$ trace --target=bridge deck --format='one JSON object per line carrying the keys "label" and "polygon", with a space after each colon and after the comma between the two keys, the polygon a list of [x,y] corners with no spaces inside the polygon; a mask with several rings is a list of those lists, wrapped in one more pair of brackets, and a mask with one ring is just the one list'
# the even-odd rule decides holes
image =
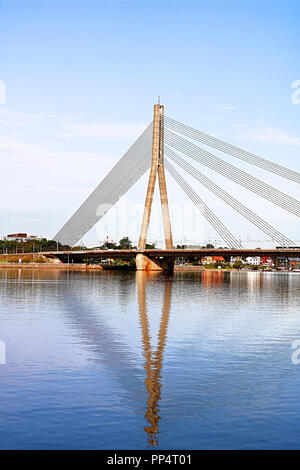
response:
{"label": "bridge deck", "polygon": [[231,256],[239,256],[243,257],[252,256],[267,256],[276,258],[279,257],[300,257],[300,248],[290,249],[207,249],[173,249],[151,250],[91,250],[61,251],[41,252],[46,256],[53,256],[62,257],[69,256],[74,259],[86,257],[113,258],[119,257],[134,258],[139,252],[151,258],[164,257],[170,257],[175,258],[182,257],[184,258],[193,256],[197,257],[214,256],[222,256],[227,258]]}

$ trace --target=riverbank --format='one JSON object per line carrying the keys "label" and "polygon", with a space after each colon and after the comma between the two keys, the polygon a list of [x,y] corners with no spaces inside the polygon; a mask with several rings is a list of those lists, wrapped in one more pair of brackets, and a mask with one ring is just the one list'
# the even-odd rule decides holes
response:
{"label": "riverbank", "polygon": [[103,267],[99,265],[77,264],[53,263],[0,263],[0,269],[47,269],[65,270],[80,271],[103,270]]}

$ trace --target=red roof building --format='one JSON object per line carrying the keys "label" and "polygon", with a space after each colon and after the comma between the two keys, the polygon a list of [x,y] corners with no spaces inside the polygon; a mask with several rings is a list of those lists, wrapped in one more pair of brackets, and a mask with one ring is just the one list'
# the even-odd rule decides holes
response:
{"label": "red roof building", "polygon": [[218,262],[223,262],[226,260],[221,256],[214,256],[212,257],[213,261]]}
{"label": "red roof building", "polygon": [[20,238],[27,238],[27,233],[17,233],[13,234],[8,234],[7,236],[8,240],[10,238],[15,238],[13,239]]}

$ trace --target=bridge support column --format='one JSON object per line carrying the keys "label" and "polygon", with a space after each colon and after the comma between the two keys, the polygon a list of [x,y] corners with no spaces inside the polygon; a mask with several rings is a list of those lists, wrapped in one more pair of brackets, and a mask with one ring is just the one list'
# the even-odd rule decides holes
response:
{"label": "bridge support column", "polygon": [[136,255],[136,267],[137,271],[156,271],[172,273],[174,270],[174,259],[170,257],[164,257],[162,258],[158,257],[153,259],[144,254],[140,253]]}
{"label": "bridge support column", "polygon": [[165,245],[167,249],[173,249],[173,243],[168,201],[164,164],[164,106],[158,104],[154,105],[153,128],[152,153],[152,162],[149,177],[145,203],[141,229],[138,245],[138,249],[145,249],[146,245],[150,220],[152,206],[157,175],[158,177],[162,215],[165,240]]}

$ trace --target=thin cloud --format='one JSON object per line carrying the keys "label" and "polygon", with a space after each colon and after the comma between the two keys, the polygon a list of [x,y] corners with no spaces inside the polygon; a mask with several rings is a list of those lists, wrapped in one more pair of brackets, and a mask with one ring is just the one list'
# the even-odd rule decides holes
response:
{"label": "thin cloud", "polygon": [[60,137],[68,138],[69,140],[70,136],[77,138],[93,139],[104,140],[119,140],[136,138],[142,131],[146,126],[144,123],[116,124],[118,123],[90,123],[74,122],[64,123],[63,135],[62,133]]}
{"label": "thin cloud", "polygon": [[[41,125],[45,123],[51,119],[57,119],[59,116],[49,115],[44,115],[10,110],[6,108],[0,108],[0,124],[7,127],[12,128],[17,128],[29,125]],[[60,116],[60,120],[64,117]]]}
{"label": "thin cloud", "polygon": [[55,185],[43,184],[38,184],[35,188],[44,191],[49,191],[58,193],[58,192],[62,193],[63,192],[72,193],[76,193],[87,194],[91,188],[87,187],[82,188],[74,187],[67,187]]}
{"label": "thin cloud", "polygon": [[37,114],[16,111],[5,108],[0,109],[0,125],[6,127],[11,133],[22,132],[30,130],[41,136],[52,135],[64,141],[75,138],[111,141],[116,141],[136,138],[145,128],[146,124],[142,122],[127,123],[84,121],[78,116],[57,115]]}
{"label": "thin cloud", "polygon": [[64,163],[69,165],[72,162],[83,162],[88,163],[99,162],[100,159],[104,161],[116,159],[112,157],[103,157],[96,153],[92,152],[66,151],[55,151],[39,145],[32,145],[17,141],[6,139],[2,139],[0,142],[0,157],[3,156],[3,161],[7,162],[12,161],[22,162],[23,161],[44,165],[47,163],[53,165],[55,161],[61,165]]}
{"label": "thin cloud", "polygon": [[237,109],[238,108],[231,105],[225,104],[220,104],[215,107],[218,109],[230,111],[236,111]]}
{"label": "thin cloud", "polygon": [[254,128],[250,128],[244,125],[235,124],[235,128],[243,129],[237,137],[239,138],[256,141],[267,143],[277,143],[296,147],[300,147],[300,137],[293,135],[290,133],[279,128],[275,128],[266,126],[258,126]]}

